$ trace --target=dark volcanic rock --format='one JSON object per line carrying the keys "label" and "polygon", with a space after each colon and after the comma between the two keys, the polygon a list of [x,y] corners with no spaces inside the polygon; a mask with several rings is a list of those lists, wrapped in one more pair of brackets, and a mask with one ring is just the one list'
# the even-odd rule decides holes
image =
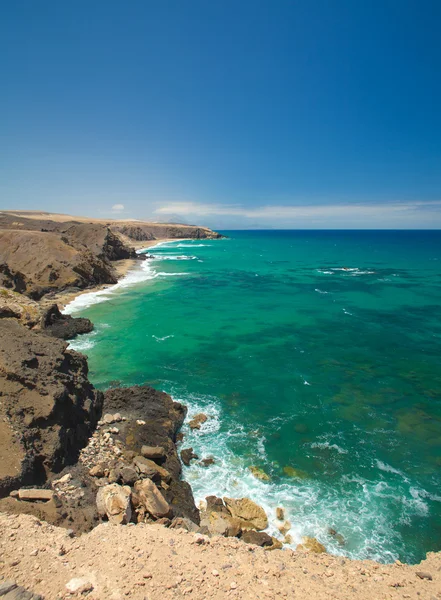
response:
{"label": "dark volcanic rock", "polygon": [[[183,405],[173,401],[168,394],[156,390],[148,386],[136,386],[128,388],[120,388],[108,390],[105,394],[104,405],[104,413],[120,413],[128,420],[119,424],[119,437],[123,441],[127,451],[140,453],[142,446],[158,446],[163,448],[165,452],[165,459],[162,465],[170,474],[171,480],[167,482],[167,488],[164,492],[164,496],[172,508],[175,516],[190,518],[194,523],[199,523],[199,512],[196,507],[190,485],[180,479],[181,465],[175,444],[177,432],[185,419],[186,409]],[[146,424],[137,425],[138,420]]]}
{"label": "dark volcanic rock", "polygon": [[28,330],[12,319],[2,319],[0,323],[0,497],[23,485],[38,485],[44,483],[51,474],[59,472],[65,465],[72,464],[77,460],[79,450],[85,445],[95,426],[101,412],[102,394],[96,391],[87,379],[88,369],[85,357],[73,351],[68,351],[66,343]]}
{"label": "dark volcanic rock", "polygon": [[87,333],[93,330],[93,324],[88,318],[73,318],[72,316],[62,314],[56,304],[52,304],[44,313],[41,319],[40,326],[43,333],[58,338],[67,340],[73,338],[77,335]]}
{"label": "dark volcanic rock", "polygon": [[200,457],[193,452],[193,448],[186,448],[188,449],[183,449],[180,454],[182,462],[185,464],[183,465],[189,466],[191,461],[191,460],[200,458]]}

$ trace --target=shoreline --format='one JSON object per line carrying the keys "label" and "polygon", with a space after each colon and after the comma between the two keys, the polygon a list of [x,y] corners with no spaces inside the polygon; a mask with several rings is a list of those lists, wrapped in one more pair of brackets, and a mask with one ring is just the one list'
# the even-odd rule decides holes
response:
{"label": "shoreline", "polygon": [[[140,266],[145,262],[138,259],[129,258],[112,261],[112,265],[115,270],[117,279],[116,283],[98,285],[84,289],[72,291],[67,290],[58,292],[49,299],[43,297],[40,301],[41,305],[44,306],[55,303],[59,306],[61,312],[64,312],[68,305],[81,296],[88,294],[93,294],[111,289],[112,287],[120,284],[130,274],[137,271]],[[141,250],[147,250],[163,244],[178,241],[189,241],[193,238],[165,238],[161,239],[139,242],[130,241],[139,254]]]}

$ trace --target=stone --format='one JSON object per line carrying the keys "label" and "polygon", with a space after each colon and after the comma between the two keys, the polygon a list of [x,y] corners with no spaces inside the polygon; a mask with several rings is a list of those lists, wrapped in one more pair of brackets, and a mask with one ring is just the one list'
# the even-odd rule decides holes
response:
{"label": "stone", "polygon": [[200,458],[193,452],[193,448],[186,448],[188,449],[183,449],[180,453],[181,458],[184,465],[189,466],[192,459],[196,459]]}
{"label": "stone", "polygon": [[166,481],[170,481],[171,477],[170,473],[164,468],[158,465],[153,461],[142,456],[137,456],[133,461],[133,463],[140,473],[151,479],[156,479],[160,478]]}
{"label": "stone", "polygon": [[227,537],[237,537],[241,531],[241,522],[240,520],[229,515],[217,512],[211,512],[207,518],[201,520],[201,527],[206,526],[212,535],[217,535]]}
{"label": "stone", "polygon": [[279,507],[277,507],[276,510],[276,518],[281,521],[282,521],[285,519],[284,510],[283,508]]}
{"label": "stone", "polygon": [[192,521],[188,518],[184,517],[175,517],[172,521],[170,525],[170,529],[183,529],[190,532],[199,532],[199,526]]}
{"label": "stone", "polygon": [[283,542],[284,544],[291,545],[293,543],[293,539],[291,535],[289,534],[285,536]]}
{"label": "stone", "polygon": [[224,504],[222,499],[218,497],[214,496],[207,496],[205,500],[206,504],[206,509],[205,509],[207,513],[216,512],[220,512],[228,515],[230,514],[228,510]]}
{"label": "stone", "polygon": [[202,413],[199,413],[192,418],[189,423],[189,427],[193,430],[196,429],[200,429],[202,424],[206,422],[208,420],[208,416]]}
{"label": "stone", "polygon": [[137,419],[136,422],[137,425],[140,426],[145,425],[146,423],[145,421],[141,419]]}
{"label": "stone", "polygon": [[315,553],[325,553],[326,549],[324,545],[319,542],[316,538],[306,536],[302,538],[302,544],[296,548],[304,549],[310,552]]}
{"label": "stone", "polygon": [[165,459],[166,455],[164,448],[159,446],[147,446],[143,445],[141,449],[141,455],[144,457],[154,461],[157,460],[161,460]]}
{"label": "stone", "polygon": [[102,420],[103,424],[112,424],[115,422],[114,419],[114,415],[108,413],[104,415],[101,420]]}
{"label": "stone", "polygon": [[240,520],[242,529],[250,529],[263,530],[268,527],[268,519],[264,509],[251,500],[247,498],[233,499],[225,497],[223,499],[228,510],[232,516]]}
{"label": "stone", "polygon": [[161,493],[153,482],[149,479],[145,479],[143,480],[139,480],[135,483],[134,490],[137,496],[139,504],[144,507],[149,514],[156,518],[169,516],[171,512],[171,508]]}
{"label": "stone", "polygon": [[72,578],[65,586],[68,592],[72,594],[77,594],[81,595],[91,591],[95,588],[94,587],[91,581],[86,577],[82,577],[80,578]]}
{"label": "stone", "polygon": [[108,520],[112,523],[119,524],[125,524],[129,522],[132,516],[131,501],[131,489],[127,486],[121,486],[116,483],[113,483],[106,486],[100,487],[97,494],[96,503],[98,512],[101,517],[107,516]]}
{"label": "stone", "polygon": [[286,535],[291,528],[291,524],[290,521],[285,521],[282,525],[278,526],[278,529],[282,535]]}
{"label": "stone", "polygon": [[294,478],[304,479],[308,478],[308,474],[304,471],[300,469],[295,468],[291,466],[286,466],[283,468],[283,472],[288,476]]}
{"label": "stone", "polygon": [[249,469],[253,476],[260,480],[265,481],[270,481],[270,476],[262,469],[256,466],[250,466]]}
{"label": "stone", "polygon": [[69,473],[67,473],[59,479],[54,481],[53,483],[56,485],[61,484],[65,484],[70,482],[72,478],[72,475]]}
{"label": "stone", "polygon": [[268,550],[269,551],[283,548],[283,545],[281,541],[274,537],[271,537],[272,543],[273,544],[264,547],[264,550]]}
{"label": "stone", "polygon": [[19,491],[17,490],[12,490],[9,495],[10,495],[10,497],[14,498],[18,498],[19,496]]}
{"label": "stone", "polygon": [[80,334],[88,333],[93,330],[93,324],[88,318],[75,318],[69,315],[62,314],[56,304],[53,304],[44,312],[40,321],[40,328],[43,333],[50,336],[66,340],[71,339]]}
{"label": "stone", "polygon": [[212,465],[215,464],[215,459],[212,457],[208,457],[203,459],[202,459],[199,464],[204,467],[207,467]]}
{"label": "stone", "polygon": [[115,422],[120,422],[124,419],[123,418],[119,412],[117,414],[116,412],[113,416]]}
{"label": "stone", "polygon": [[103,465],[102,464],[98,464],[94,466],[89,470],[89,475],[93,477],[100,477],[98,478],[104,477],[105,473],[105,469]]}
{"label": "stone", "polygon": [[132,467],[126,466],[127,467],[123,467],[120,471],[120,478],[123,484],[126,485],[132,486],[139,478],[137,471]]}
{"label": "stone", "polygon": [[249,530],[242,533],[241,540],[246,543],[255,545],[263,547],[266,546],[271,546],[273,543],[272,537],[264,532],[260,532],[252,530]]}
{"label": "stone", "polygon": [[19,500],[38,501],[48,501],[52,499],[55,493],[51,490],[43,489],[32,488],[34,489],[25,489],[21,488],[18,493]]}

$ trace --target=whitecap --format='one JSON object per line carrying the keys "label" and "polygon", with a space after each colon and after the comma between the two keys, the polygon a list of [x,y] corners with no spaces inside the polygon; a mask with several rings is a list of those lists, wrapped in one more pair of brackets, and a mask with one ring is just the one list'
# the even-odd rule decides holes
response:
{"label": "whitecap", "polygon": [[162,337],[158,337],[154,335],[151,336],[158,342],[161,342],[166,340],[170,338],[173,338],[174,336],[173,334]]}

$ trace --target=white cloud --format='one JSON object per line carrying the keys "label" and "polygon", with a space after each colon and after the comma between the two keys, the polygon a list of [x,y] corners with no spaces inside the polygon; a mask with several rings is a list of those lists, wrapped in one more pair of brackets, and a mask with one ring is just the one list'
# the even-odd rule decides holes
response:
{"label": "white cloud", "polygon": [[116,204],[112,206],[112,211],[116,212],[120,212],[124,210],[125,208],[126,207],[122,204]]}
{"label": "white cloud", "polygon": [[157,208],[154,212],[159,215],[173,214],[196,218],[207,218],[212,219],[230,217],[234,219],[240,219],[244,225],[248,221],[253,221],[253,226],[306,227],[333,227],[340,228],[351,227],[355,228],[384,227],[396,228],[407,227],[441,227],[441,201],[428,202],[416,201],[391,203],[344,203],[313,205],[266,205],[254,207],[245,207],[235,204],[208,204],[193,202],[172,202]]}

